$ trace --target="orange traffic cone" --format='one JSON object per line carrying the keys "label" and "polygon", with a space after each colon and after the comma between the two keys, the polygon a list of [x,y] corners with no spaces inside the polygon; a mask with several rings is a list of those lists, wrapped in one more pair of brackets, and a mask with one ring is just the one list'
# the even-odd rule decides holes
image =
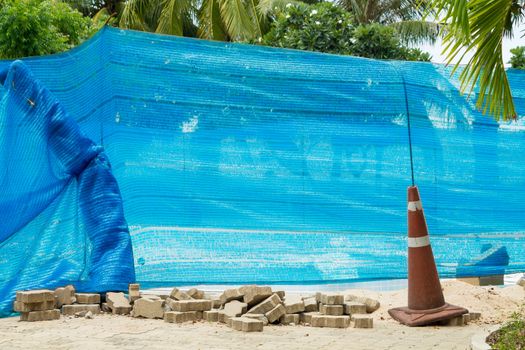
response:
{"label": "orange traffic cone", "polygon": [[453,318],[468,313],[467,309],[446,303],[442,291],[428,234],[427,227],[419,194],[417,187],[413,186],[408,188],[408,307],[395,308],[388,311],[391,316],[401,323],[410,326],[421,326]]}

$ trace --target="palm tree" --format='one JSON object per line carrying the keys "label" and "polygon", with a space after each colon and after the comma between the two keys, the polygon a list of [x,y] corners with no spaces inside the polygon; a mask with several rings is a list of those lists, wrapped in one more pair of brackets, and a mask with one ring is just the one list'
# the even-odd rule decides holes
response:
{"label": "palm tree", "polygon": [[202,5],[199,11],[199,37],[208,39],[221,40],[231,40],[236,41],[249,40],[261,37],[268,31],[269,27],[268,17],[261,13],[259,9],[260,0],[203,0]]}
{"label": "palm tree", "polygon": [[439,27],[437,23],[424,21],[425,10],[428,10],[428,0],[336,0],[339,6],[352,13],[357,23],[363,25],[373,23],[377,23],[394,27],[400,36],[401,40],[407,44],[415,44],[427,42],[434,43],[439,33]]}
{"label": "palm tree", "polygon": [[497,119],[503,118],[505,120],[516,118],[516,112],[503,60],[502,43],[504,36],[511,36],[525,16],[525,0],[431,0],[430,6],[435,9],[436,17],[442,20],[447,29],[443,39],[444,49],[449,64],[456,61],[455,70],[459,68],[459,63],[467,52],[473,52],[472,57],[460,72],[461,92],[468,90],[470,94],[475,86],[479,84],[479,93],[477,98],[476,105],[483,113],[488,113]]}
{"label": "palm tree", "polygon": [[[174,35],[197,36],[207,39],[226,41],[248,41],[262,37],[269,29],[270,25],[269,16],[269,9],[285,6],[289,2],[299,2],[295,0],[160,0],[127,0],[124,5],[119,17],[119,27]],[[303,2],[312,3],[318,2],[321,0],[309,0]]]}
{"label": "palm tree", "polygon": [[197,0],[127,0],[122,8],[119,18],[119,26],[125,28],[140,30],[165,34],[194,36],[196,32],[196,27],[194,19],[197,12]]}

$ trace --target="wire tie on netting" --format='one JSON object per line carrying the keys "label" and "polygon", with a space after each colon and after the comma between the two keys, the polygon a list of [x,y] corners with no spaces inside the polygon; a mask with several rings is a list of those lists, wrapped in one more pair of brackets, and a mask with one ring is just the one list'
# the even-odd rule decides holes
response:
{"label": "wire tie on netting", "polygon": [[27,102],[32,106],[30,107],[34,107],[35,106],[35,102],[28,98],[26,98]]}

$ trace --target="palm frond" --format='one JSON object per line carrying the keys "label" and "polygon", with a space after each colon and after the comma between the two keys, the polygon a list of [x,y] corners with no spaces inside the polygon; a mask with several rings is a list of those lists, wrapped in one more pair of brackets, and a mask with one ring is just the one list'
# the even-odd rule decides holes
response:
{"label": "palm frond", "polygon": [[177,35],[182,36],[183,34],[184,22],[188,16],[192,9],[192,0],[162,0],[162,10],[157,23],[156,32],[166,34]]}
{"label": "palm frond", "polygon": [[373,20],[369,18],[369,10],[370,5],[368,0],[336,0],[336,3],[344,9],[352,13],[355,19],[358,24],[367,24]]}
{"label": "palm frond", "polygon": [[242,0],[220,0],[220,10],[224,25],[230,37],[235,40],[248,40],[254,38],[255,34],[255,29],[252,20],[249,15]]}
{"label": "palm frond", "polygon": [[479,92],[476,105],[483,113],[488,113],[497,119],[503,118],[505,120],[516,117],[516,112],[508,80],[504,66],[502,50],[503,37],[508,29],[508,17],[514,0],[435,0],[438,15],[444,13],[443,17],[447,24],[448,33],[444,37],[444,51],[447,55],[447,59],[449,64],[459,58],[455,65],[454,71],[459,68],[459,63],[465,56],[467,52],[473,52],[473,55],[461,72],[460,76],[461,86],[461,91],[471,93],[478,84]]}
{"label": "palm frond", "polygon": [[99,23],[103,21],[104,21],[111,16],[107,8],[104,7],[98,11],[92,18],[93,23]]}
{"label": "palm frond", "polygon": [[200,25],[198,31],[198,36],[202,38],[214,40],[219,40],[224,41],[228,40],[228,36],[222,22],[219,4],[218,0],[203,0],[198,16]]}
{"label": "palm frond", "polygon": [[119,26],[123,28],[133,29],[145,31],[152,31],[152,29],[146,22],[145,18],[147,13],[151,8],[151,0],[128,0],[125,4],[121,14],[119,22]]}
{"label": "palm frond", "polygon": [[400,37],[401,41],[405,44],[422,44],[427,43],[434,44],[439,34],[440,27],[438,23],[416,20],[410,21],[404,21],[393,23],[389,25],[396,29]]}
{"label": "palm frond", "polygon": [[247,0],[247,10],[248,14],[252,20],[255,31],[255,35],[260,38],[266,33],[269,28],[268,17],[267,15],[262,15],[259,10],[259,0]]}

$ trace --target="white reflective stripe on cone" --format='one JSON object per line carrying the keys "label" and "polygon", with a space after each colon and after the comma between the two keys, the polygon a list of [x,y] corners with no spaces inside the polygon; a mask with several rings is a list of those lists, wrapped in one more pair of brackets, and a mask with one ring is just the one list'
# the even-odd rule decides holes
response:
{"label": "white reflective stripe on cone", "polygon": [[430,245],[430,240],[428,235],[427,236],[411,238],[410,236],[408,239],[408,247],[414,248],[423,247]]}
{"label": "white reflective stripe on cone", "polygon": [[422,204],[420,200],[418,201],[409,201],[408,204],[408,210],[411,211],[422,210]]}

